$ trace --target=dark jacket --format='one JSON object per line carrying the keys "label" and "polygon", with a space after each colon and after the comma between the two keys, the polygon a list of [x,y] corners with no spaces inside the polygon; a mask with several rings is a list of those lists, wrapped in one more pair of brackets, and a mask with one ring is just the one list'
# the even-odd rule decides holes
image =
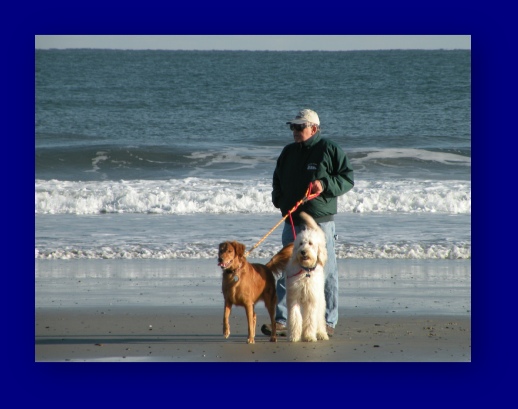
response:
{"label": "dark jacket", "polygon": [[295,224],[299,224],[297,213],[302,210],[309,214],[318,222],[333,220],[333,215],[337,213],[337,197],[349,191],[354,185],[353,170],[345,153],[337,144],[330,140],[321,137],[318,131],[313,137],[302,143],[291,143],[284,148],[279,157],[273,176],[273,183],[272,200],[275,207],[280,208],[284,217],[306,193],[309,183],[315,180],[320,180],[324,190],[319,196],[298,207],[297,211],[293,215]]}

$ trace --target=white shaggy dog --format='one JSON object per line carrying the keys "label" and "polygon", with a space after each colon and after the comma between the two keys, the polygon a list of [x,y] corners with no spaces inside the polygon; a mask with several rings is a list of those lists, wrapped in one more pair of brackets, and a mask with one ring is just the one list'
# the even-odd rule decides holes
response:
{"label": "white shaggy dog", "polygon": [[327,253],[324,233],[312,217],[302,211],[300,215],[306,225],[306,229],[301,231],[297,236],[294,243],[293,253],[286,270],[286,279],[288,318],[287,322],[288,332],[288,340],[292,342],[305,341],[312,342],[329,339],[326,331],[324,286],[325,280],[323,268],[327,260]]}

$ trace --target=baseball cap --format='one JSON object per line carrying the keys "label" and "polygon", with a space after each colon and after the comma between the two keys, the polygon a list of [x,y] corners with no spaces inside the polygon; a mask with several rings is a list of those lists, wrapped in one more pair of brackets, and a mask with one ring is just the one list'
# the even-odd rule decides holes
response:
{"label": "baseball cap", "polygon": [[319,118],[316,112],[310,109],[301,109],[303,110],[299,111],[295,118],[287,123],[288,124],[303,124],[309,122],[317,125],[321,125],[320,124]]}

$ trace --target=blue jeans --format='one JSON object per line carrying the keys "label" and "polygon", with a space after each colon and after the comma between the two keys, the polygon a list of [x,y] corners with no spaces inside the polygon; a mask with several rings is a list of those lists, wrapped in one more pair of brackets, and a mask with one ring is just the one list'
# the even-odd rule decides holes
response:
{"label": "blue jeans", "polygon": [[[326,310],[325,317],[327,325],[334,328],[338,321],[338,275],[335,248],[335,225],[334,221],[319,223],[319,225],[325,233],[328,258],[327,262],[324,268],[325,278],[325,290]],[[278,302],[276,309],[276,322],[286,325],[287,317],[285,274],[278,279],[276,285]],[[285,222],[282,234],[282,244],[284,246],[294,241],[293,233],[291,224]],[[295,226],[296,235],[300,233],[301,226]]]}

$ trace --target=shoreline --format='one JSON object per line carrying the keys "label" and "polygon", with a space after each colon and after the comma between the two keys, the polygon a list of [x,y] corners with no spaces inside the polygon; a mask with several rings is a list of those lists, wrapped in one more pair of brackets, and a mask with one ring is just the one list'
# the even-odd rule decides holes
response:
{"label": "shoreline", "polygon": [[246,345],[247,329],[244,307],[234,307],[230,316],[231,336],[224,340],[222,333],[223,300],[221,292],[221,272],[213,260],[73,260],[37,261],[35,287],[35,361],[110,361],[117,362],[140,361],[173,362],[465,362],[471,362],[471,263],[467,261],[373,260],[338,260],[339,280],[339,321],[331,340],[314,343],[288,343],[285,337],[279,337],[277,343],[270,343],[269,338],[260,333],[261,325],[269,322],[263,302],[257,304],[256,344]]}
{"label": "shoreline", "polygon": [[257,314],[256,343],[252,345],[246,343],[246,320],[243,308],[233,308],[230,319],[231,335],[225,340],[222,334],[222,309],[203,307],[193,308],[141,307],[55,308],[38,308],[35,313],[35,362],[213,362],[471,362],[471,316],[396,315],[378,316],[348,315],[347,311],[341,311],[341,318],[330,341],[290,343],[283,337],[279,337],[277,343],[269,343],[269,338],[260,333],[260,326],[268,320],[263,308],[256,308]]}

